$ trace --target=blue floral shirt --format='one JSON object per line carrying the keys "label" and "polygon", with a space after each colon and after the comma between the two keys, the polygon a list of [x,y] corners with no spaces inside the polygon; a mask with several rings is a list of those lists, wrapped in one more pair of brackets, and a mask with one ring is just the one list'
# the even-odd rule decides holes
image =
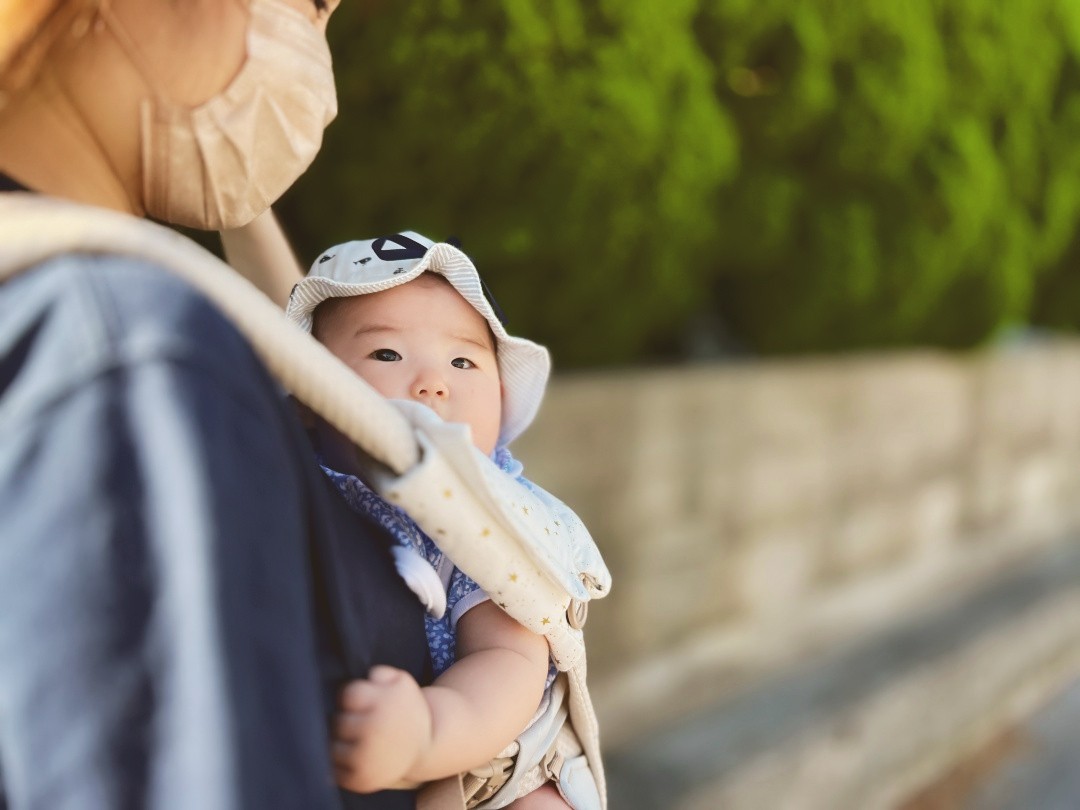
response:
{"label": "blue floral shirt", "polygon": [[[439,676],[456,661],[456,623],[472,607],[490,599],[477,583],[457,568],[452,562],[409,516],[404,510],[384,500],[357,477],[338,472],[323,465],[322,469],[339,490],[351,508],[373,518],[391,534],[399,544],[416,552],[431,565],[444,585],[447,595],[446,611],[441,618],[426,613],[426,629],[435,677]],[[528,482],[521,477],[522,465],[504,448],[498,448],[493,459],[500,468],[527,486]]]}

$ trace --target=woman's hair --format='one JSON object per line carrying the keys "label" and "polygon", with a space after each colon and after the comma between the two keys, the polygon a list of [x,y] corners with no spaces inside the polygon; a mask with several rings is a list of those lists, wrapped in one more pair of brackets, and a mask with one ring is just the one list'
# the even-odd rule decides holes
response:
{"label": "woman's hair", "polygon": [[0,0],[0,110],[8,98],[31,84],[36,77],[42,64],[57,43],[66,36],[76,37],[85,32],[92,22],[102,0]]}

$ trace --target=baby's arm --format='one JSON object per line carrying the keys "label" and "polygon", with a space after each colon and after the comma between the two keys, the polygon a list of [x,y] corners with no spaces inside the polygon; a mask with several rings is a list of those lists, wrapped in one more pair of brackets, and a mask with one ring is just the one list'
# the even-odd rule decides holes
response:
{"label": "baby's arm", "polygon": [[268,209],[248,225],[220,232],[223,249],[228,263],[282,308],[287,304],[291,290],[304,274],[272,209]]}
{"label": "baby's arm", "polygon": [[460,773],[490,760],[523,730],[539,705],[549,666],[547,641],[522,627],[490,601],[469,610],[458,622],[457,661],[430,686],[422,689],[406,673],[387,667],[373,668],[370,679],[351,683],[342,691],[342,712],[335,723],[334,760],[340,786],[359,792],[411,785]]}

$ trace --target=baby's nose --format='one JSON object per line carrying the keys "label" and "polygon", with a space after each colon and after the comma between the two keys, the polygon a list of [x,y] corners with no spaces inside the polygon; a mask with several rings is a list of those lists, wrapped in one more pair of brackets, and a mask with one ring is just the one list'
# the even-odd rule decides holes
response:
{"label": "baby's nose", "polygon": [[413,386],[413,396],[421,399],[435,398],[442,399],[448,395],[448,388],[444,380],[437,375],[429,374],[420,377],[416,380]]}

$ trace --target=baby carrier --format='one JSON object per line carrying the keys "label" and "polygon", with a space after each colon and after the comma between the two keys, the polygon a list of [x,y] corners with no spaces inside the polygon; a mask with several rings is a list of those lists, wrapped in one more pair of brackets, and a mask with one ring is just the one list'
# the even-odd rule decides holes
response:
{"label": "baby carrier", "polygon": [[291,393],[356,445],[369,482],[384,498],[404,508],[458,566],[473,579],[511,616],[548,640],[552,658],[560,672],[536,721],[486,769],[434,784],[421,793],[419,806],[430,810],[469,807],[501,807],[551,777],[573,804],[607,806],[596,719],[586,684],[586,664],[582,631],[588,601],[608,594],[611,579],[591,538],[568,509],[541,491],[505,490],[509,479],[472,446],[464,429],[441,421],[424,407],[392,406],[313,339],[291,325],[273,303],[214,256],[172,230],[116,213],[29,194],[0,195],[0,280],[62,253],[79,252],[135,256],[170,269],[205,294],[243,333],[271,373]]}

